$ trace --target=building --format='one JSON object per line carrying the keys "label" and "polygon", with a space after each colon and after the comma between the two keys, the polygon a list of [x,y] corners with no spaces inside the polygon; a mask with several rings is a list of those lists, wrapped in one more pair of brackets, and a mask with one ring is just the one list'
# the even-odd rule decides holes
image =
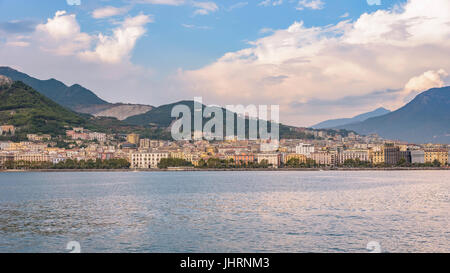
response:
{"label": "building", "polygon": [[400,149],[399,147],[394,145],[395,144],[385,144],[384,149],[385,164],[391,165],[395,165],[400,161],[401,157],[400,153]]}
{"label": "building", "polygon": [[99,142],[105,142],[107,139],[107,135],[104,133],[93,132],[88,134],[90,140],[97,140]]}
{"label": "building", "polygon": [[8,153],[0,153],[0,168],[5,168],[6,163],[12,161],[14,161],[14,154]]}
{"label": "building", "polygon": [[11,125],[4,125],[0,126],[0,135],[15,135],[15,130],[16,132],[15,126]]}
{"label": "building", "polygon": [[425,162],[425,152],[422,150],[413,150],[415,151],[411,151],[411,162],[414,164],[424,164]]}
{"label": "building", "polygon": [[370,160],[374,165],[383,164],[385,163],[384,149],[381,147],[374,147],[370,150],[369,151],[369,158]]}
{"label": "building", "polygon": [[139,152],[137,153],[132,153],[131,156],[131,168],[146,169],[157,168],[159,163],[160,163],[161,159],[170,157],[169,156],[169,154],[164,152],[144,153]]}
{"label": "building", "polygon": [[425,163],[432,163],[437,160],[443,166],[448,164],[448,157],[449,159],[448,151],[444,149],[426,149],[424,152],[424,157]]}
{"label": "building", "polygon": [[127,137],[127,142],[132,144],[137,145],[139,144],[139,135],[137,134],[128,134]]}
{"label": "building", "polygon": [[232,157],[236,165],[249,165],[247,164],[252,163],[256,162],[256,159],[254,154],[249,154],[241,153],[243,154],[235,155]]}
{"label": "building", "polygon": [[268,163],[267,164],[273,168],[277,168],[280,166],[281,162],[281,154],[273,153],[266,153],[262,154],[257,154],[257,160],[258,164],[260,164],[264,161]]}
{"label": "building", "polygon": [[14,161],[37,162],[50,162],[52,161],[49,155],[48,154],[38,153],[17,153],[15,154],[14,155]]}
{"label": "building", "polygon": [[147,149],[151,148],[151,140],[149,139],[140,139],[139,144],[139,148],[143,149]]}
{"label": "building", "polygon": [[336,155],[328,152],[315,152],[310,154],[310,158],[316,162],[316,164],[322,165],[331,166],[336,164]]}
{"label": "building", "polygon": [[338,164],[343,164],[348,160],[358,160],[362,162],[369,162],[370,160],[369,155],[369,151],[367,150],[345,150],[338,153],[338,161],[337,159]]}
{"label": "building", "polygon": [[300,154],[283,154],[282,159],[282,161],[285,165],[289,160],[294,159],[298,159],[300,164],[305,163],[307,162],[307,158],[306,155]]}
{"label": "building", "polygon": [[27,139],[30,141],[34,141],[39,142],[37,141],[51,140],[51,136],[47,134],[42,135],[32,134],[27,134]]}
{"label": "building", "polygon": [[296,147],[296,153],[299,154],[306,155],[308,157],[313,153],[315,152],[315,147],[310,144],[307,144],[301,143],[297,146]]}

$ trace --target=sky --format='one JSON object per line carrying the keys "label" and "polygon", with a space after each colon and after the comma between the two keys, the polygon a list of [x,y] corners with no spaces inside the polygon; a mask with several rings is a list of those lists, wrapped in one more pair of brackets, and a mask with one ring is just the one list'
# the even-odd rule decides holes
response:
{"label": "sky", "polygon": [[95,0],[0,0],[0,66],[10,66],[39,79],[55,78],[69,85],[77,83],[93,91],[102,98],[111,102],[119,102],[158,105],[201,96],[204,103],[222,105],[280,105],[280,120],[288,125],[309,126],[326,119],[349,117],[381,107],[396,110],[426,89],[450,85],[450,0],[259,0]]}

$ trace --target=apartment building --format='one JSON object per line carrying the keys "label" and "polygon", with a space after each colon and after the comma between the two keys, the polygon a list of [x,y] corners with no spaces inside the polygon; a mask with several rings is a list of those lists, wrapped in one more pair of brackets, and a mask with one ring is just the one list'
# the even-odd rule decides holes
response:
{"label": "apartment building", "polygon": [[51,162],[51,159],[49,155],[48,154],[38,153],[17,153],[15,154],[14,155],[14,161],[37,162]]}
{"label": "apartment building", "polygon": [[296,145],[296,153],[304,155],[308,157],[313,153],[315,152],[315,147],[313,145],[309,144],[300,143],[297,147]]}
{"label": "apartment building", "polygon": [[322,165],[331,166],[336,164],[336,154],[331,153],[327,152],[315,152],[310,154],[310,158],[316,162],[316,164]]}
{"label": "apartment building", "polygon": [[141,152],[137,153],[132,153],[131,156],[131,168],[146,169],[157,168],[159,163],[163,158],[167,158],[169,157],[169,153],[163,152],[158,152],[144,153]]}
{"label": "apartment building", "polygon": [[273,168],[277,168],[280,166],[281,162],[281,154],[271,153],[265,153],[261,154],[257,154],[257,161],[260,165],[263,161],[266,161],[270,167],[271,166]]}
{"label": "apartment building", "polygon": [[441,165],[445,165],[448,164],[449,153],[447,150],[443,149],[428,149],[424,151],[424,157],[425,163],[432,163],[436,160],[440,162]]}
{"label": "apartment building", "polygon": [[369,155],[369,151],[367,150],[345,150],[338,153],[338,164],[343,164],[348,160],[358,160],[364,162],[369,162],[370,160]]}

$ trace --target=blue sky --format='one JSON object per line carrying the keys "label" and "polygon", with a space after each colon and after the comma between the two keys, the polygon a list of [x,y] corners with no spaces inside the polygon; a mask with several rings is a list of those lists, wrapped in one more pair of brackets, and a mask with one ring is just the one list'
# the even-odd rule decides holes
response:
{"label": "blue sky", "polygon": [[[442,58],[448,47],[449,4],[447,0],[430,0],[426,6],[418,0],[192,0],[81,0],[80,5],[69,5],[67,0],[0,0],[0,65],[8,65],[39,78],[57,78],[68,84],[79,83],[91,89],[101,97],[113,102],[143,103],[157,105],[180,99],[191,99],[195,96],[203,96],[208,104],[279,104],[287,122],[297,125],[310,125],[325,118],[350,116],[382,106],[393,109],[400,106],[423,88],[443,85],[448,82],[449,63]],[[415,57],[422,58],[413,65],[407,64],[407,60]]]}
{"label": "blue sky", "polygon": [[[263,0],[250,0],[246,1],[234,0],[227,0],[217,1],[218,10],[207,15],[194,15],[196,8],[189,5],[172,6],[168,5],[155,5],[129,1],[114,0],[110,1],[94,0],[81,0],[81,5],[68,5],[66,0],[42,0],[37,3],[30,4],[30,0],[2,0],[1,4],[2,10],[13,10],[17,12],[0,12],[3,21],[26,20],[42,23],[53,16],[56,10],[64,10],[76,14],[82,29],[86,32],[96,33],[97,32],[108,33],[114,25],[113,21],[125,16],[134,16],[141,13],[153,15],[155,22],[148,26],[146,35],[142,37],[133,52],[132,61],[137,64],[148,66],[158,66],[158,71],[166,73],[178,68],[193,69],[198,68],[211,62],[230,51],[235,51],[245,47],[247,42],[255,40],[263,36],[262,29],[280,29],[288,27],[293,21],[303,20],[306,26],[323,26],[336,23],[344,18],[340,17],[348,13],[348,18],[358,18],[362,13],[369,12],[388,7],[402,1],[394,0],[383,0],[380,5],[370,5],[364,0],[342,0],[324,1],[325,7],[319,10],[308,9],[297,10],[297,1],[284,0],[282,4],[265,6],[261,4]],[[120,16],[116,16],[99,20],[92,18],[92,11],[105,6],[122,7],[128,7],[129,11]]]}

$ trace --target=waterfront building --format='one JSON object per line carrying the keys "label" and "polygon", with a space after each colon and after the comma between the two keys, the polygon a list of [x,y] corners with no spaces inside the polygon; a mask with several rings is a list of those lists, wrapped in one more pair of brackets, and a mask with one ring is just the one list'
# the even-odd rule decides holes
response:
{"label": "waterfront building", "polygon": [[9,161],[14,161],[14,154],[12,153],[0,153],[0,168],[5,168],[6,163]]}
{"label": "waterfront building", "polygon": [[426,149],[424,153],[425,163],[433,163],[435,160],[439,161],[442,166],[448,164],[448,157],[449,159],[448,151],[444,149]]}
{"label": "waterfront building", "polygon": [[377,146],[375,147],[371,147],[373,148],[369,150],[369,156],[370,160],[374,165],[383,164],[385,163],[384,149],[381,147]]}
{"label": "waterfront building", "polygon": [[254,154],[247,154],[243,153],[241,154],[235,155],[234,154],[233,159],[236,165],[247,165],[247,164],[256,162],[256,159]]}
{"label": "waterfront building", "polygon": [[163,152],[155,152],[147,153],[139,152],[137,153],[132,153],[131,156],[131,168],[148,169],[153,168],[157,168],[159,163],[163,158],[167,158],[169,157],[169,153]]}
{"label": "waterfront building", "polygon": [[14,155],[14,161],[37,162],[51,162],[51,159],[49,155],[48,154],[38,153],[17,153],[15,154]]}
{"label": "waterfront building", "polygon": [[340,151],[338,154],[338,164],[343,164],[348,160],[358,160],[362,162],[369,162],[370,160],[369,155],[369,151],[367,150],[343,150],[345,151]]}
{"label": "waterfront building", "polygon": [[266,161],[270,167],[271,166],[273,168],[277,168],[280,166],[281,162],[281,154],[268,153],[265,153],[261,154],[257,154],[257,161],[260,165],[263,161]]}
{"label": "waterfront building", "polygon": [[331,166],[336,164],[336,155],[329,152],[315,152],[310,154],[310,158],[316,162],[316,164],[322,165]]}
{"label": "waterfront building", "polygon": [[300,143],[297,147],[296,145],[296,153],[304,155],[308,157],[313,153],[315,152],[315,147],[313,145],[309,144]]}
{"label": "waterfront building", "polygon": [[306,163],[307,162],[307,158],[306,155],[300,154],[283,154],[282,159],[282,161],[285,165],[289,160],[294,159],[298,159],[300,164],[302,163]]}
{"label": "waterfront building", "polygon": [[384,149],[385,163],[389,165],[393,165],[397,164],[400,160],[401,158],[400,153],[400,149],[399,147],[394,145],[395,144],[388,143],[390,144],[385,144]]}

